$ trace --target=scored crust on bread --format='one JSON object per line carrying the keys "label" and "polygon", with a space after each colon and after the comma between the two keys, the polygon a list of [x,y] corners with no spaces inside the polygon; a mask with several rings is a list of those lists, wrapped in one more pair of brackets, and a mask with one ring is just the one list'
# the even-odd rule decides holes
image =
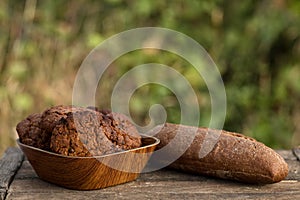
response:
{"label": "scored crust on bread", "polygon": [[[260,183],[262,184],[278,182],[284,179],[288,173],[288,165],[280,155],[273,150],[262,143],[257,141],[252,138],[239,134],[226,131],[221,131],[204,128],[197,128],[197,132],[193,141],[183,155],[169,166],[171,168],[177,169],[182,171],[221,178],[235,180],[248,183]],[[160,131],[154,136],[161,140],[158,149],[162,148],[170,142],[178,133],[183,134],[188,134],[195,130],[195,127],[166,123]],[[207,134],[213,134],[217,140],[212,150],[204,157],[199,157],[200,148],[206,148],[203,145],[205,138]],[[174,143],[170,150],[181,144]]]}

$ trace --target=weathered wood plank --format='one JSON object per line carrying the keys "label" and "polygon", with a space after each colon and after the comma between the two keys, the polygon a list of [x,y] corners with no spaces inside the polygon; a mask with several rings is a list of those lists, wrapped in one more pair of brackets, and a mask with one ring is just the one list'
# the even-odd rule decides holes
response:
{"label": "weathered wood plank", "polygon": [[[230,198],[238,197],[242,199],[246,198],[251,199],[259,198],[282,197],[300,197],[300,182],[296,181],[285,181],[275,184],[262,186],[241,184],[226,181],[216,180],[208,180],[204,182],[194,181],[165,181],[147,182],[137,181],[100,190],[88,191],[75,191],[62,188],[42,181],[37,178],[30,180],[31,179],[16,180],[15,184],[10,187],[15,192],[10,192],[7,199],[32,199],[36,197],[40,199],[47,198],[64,198],[81,199],[87,197],[90,199],[97,198],[126,198],[131,199],[150,198],[157,199],[171,197],[175,199],[180,199],[183,197],[189,198],[190,197],[201,197],[206,196],[217,200],[217,197]],[[33,188],[32,185],[36,185]]]}
{"label": "weathered wood plank", "polygon": [[12,179],[20,165],[21,165],[23,158],[23,153],[17,148],[8,148],[0,160],[0,200],[5,199],[9,185],[12,180]]}
{"label": "weathered wood plank", "polygon": [[86,191],[78,191],[66,189],[43,181],[39,179],[26,159],[24,160],[22,165],[11,184],[7,193],[6,199],[81,199],[85,198],[94,199],[170,199],[197,199],[201,198],[214,199],[291,199],[300,199],[300,163],[291,150],[287,151],[279,150],[278,153],[284,157],[289,165],[289,174],[286,180],[279,183],[268,185],[255,185],[243,184],[235,182],[182,173],[173,170],[165,169],[150,173],[142,174],[136,181],[100,190]]}
{"label": "weathered wood plank", "polygon": [[[155,172],[145,174],[141,174],[140,178],[137,181],[105,189],[92,191],[77,191],[65,189],[42,181],[36,176],[27,160],[24,162],[9,190],[8,199],[55,199],[59,198],[76,199],[87,197],[92,199],[107,198],[111,199],[118,198],[130,199],[139,197],[141,198],[154,199],[161,198],[165,199],[169,198],[176,199],[189,198],[193,199],[202,198],[218,199],[221,197],[231,199],[273,199],[277,198],[284,199],[300,197],[300,182],[294,179],[300,176],[290,176],[291,180],[286,180],[276,184],[261,186],[243,184],[222,180],[214,179],[186,174],[169,170],[162,170]],[[291,172],[299,166],[297,161],[289,160]]]}
{"label": "weathered wood plank", "polygon": [[0,189],[0,200],[1,200],[5,199],[6,193],[7,192],[6,189]]}
{"label": "weathered wood plank", "polygon": [[293,152],[295,156],[296,156],[299,161],[300,161],[300,145],[299,147],[293,148]]}
{"label": "weathered wood plank", "polygon": [[24,179],[28,178],[30,179],[34,178],[38,178],[37,174],[34,171],[28,160],[24,160],[22,164],[22,165],[18,171],[19,172],[15,175],[14,179]]}
{"label": "weathered wood plank", "polygon": [[286,160],[297,160],[297,159],[292,150],[276,150],[276,152],[280,155]]}
{"label": "weathered wood plank", "polygon": [[20,166],[22,162],[23,158],[23,154],[20,149],[16,148],[8,148],[1,159],[0,160],[0,179],[1,199],[4,199],[6,194],[6,192],[8,189],[13,177]]}
{"label": "weathered wood plank", "polygon": [[299,199],[300,195],[296,194],[292,196],[284,194],[277,193],[273,194],[241,194],[243,195],[230,193],[231,194],[212,194],[200,193],[196,194],[172,193],[155,193],[157,192],[152,193],[139,191],[138,193],[130,193],[132,192],[127,193],[125,192],[121,194],[115,193],[111,194],[95,193],[88,194],[86,193],[78,195],[73,193],[68,194],[62,193],[55,193],[57,194],[49,193],[42,193],[26,194],[24,195],[20,194],[16,194],[8,199],[18,200],[45,199],[64,199],[68,200],[85,199],[122,199],[126,200],[139,199],[149,199],[149,200],[153,199],[157,200],[158,199],[172,199],[176,200],[189,199],[209,199],[213,200],[226,199],[235,199],[242,200],[240,199],[253,200],[258,200],[256,199],[265,200],[275,200],[280,199],[282,200]]}
{"label": "weathered wood plank", "polygon": [[[287,177],[286,178],[286,179],[291,180],[296,180],[300,181],[300,162],[296,160],[290,161],[287,160],[287,161],[289,168],[289,173]],[[300,191],[300,188],[299,189]]]}

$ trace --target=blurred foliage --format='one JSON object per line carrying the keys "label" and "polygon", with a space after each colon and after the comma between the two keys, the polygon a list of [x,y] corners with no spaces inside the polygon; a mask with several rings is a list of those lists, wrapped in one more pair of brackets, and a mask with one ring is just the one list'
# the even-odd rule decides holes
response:
{"label": "blurred foliage", "polygon": [[[235,0],[187,1],[182,0],[168,1],[158,1],[142,0],[136,1],[106,0],[102,1],[64,0],[2,0],[0,4],[0,85],[0,153],[9,145],[14,144],[16,123],[32,112],[40,112],[50,105],[71,104],[73,82],[78,68],[87,54],[103,40],[119,32],[137,27],[154,26],[170,28],[188,35],[200,43],[209,53],[219,68],[226,88],[227,98],[227,114],[224,129],[243,133],[259,140],[274,148],[289,148],[300,143],[300,61],[300,2],[296,0],[287,0],[239,1]],[[97,99],[99,106],[106,107],[110,106],[110,97],[113,86],[120,76],[132,67],[149,62],[161,63],[175,68],[187,78],[197,93],[201,114],[200,126],[208,126],[210,118],[210,98],[205,84],[186,61],[168,52],[152,52],[140,50],[124,55],[112,64],[99,84]],[[142,125],[149,121],[148,113],[149,107],[156,103],[165,105],[168,115],[168,122],[180,122],[180,109],[177,101],[169,90],[157,85],[149,85],[138,89],[131,100],[131,110],[135,120]]]}

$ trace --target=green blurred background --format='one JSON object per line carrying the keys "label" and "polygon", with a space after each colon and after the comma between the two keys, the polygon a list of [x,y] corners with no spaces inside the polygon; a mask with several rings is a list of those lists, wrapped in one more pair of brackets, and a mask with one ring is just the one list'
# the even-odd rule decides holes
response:
{"label": "green blurred background", "polygon": [[[0,148],[0,155],[9,145],[14,145],[16,136],[15,127],[18,122],[33,112],[39,112],[52,105],[72,103],[72,89],[77,70],[87,54],[103,40],[119,32],[137,27],[152,26],[166,27],[183,33],[198,41],[209,53],[221,72],[227,95],[227,113],[224,129],[242,133],[251,136],[273,148],[290,148],[300,143],[300,0],[278,0],[244,1],[233,0],[189,1],[180,0],[168,1],[157,1],[145,0],[133,1],[107,0],[103,1],[63,0],[1,0],[0,5]],[[129,53],[115,61],[105,74],[99,85],[102,90],[97,92],[97,106],[109,108],[111,91],[115,82],[125,72],[136,65],[152,62],[160,63],[173,67],[187,78],[197,93],[201,114],[200,126],[208,126],[210,118],[210,97],[203,81],[186,61],[176,55],[166,52],[140,50]],[[131,99],[130,107],[134,120],[141,125],[149,122],[148,111],[152,104],[159,103],[165,106],[169,122],[180,122],[180,109],[175,97],[168,89],[157,85],[148,85],[138,89]]]}

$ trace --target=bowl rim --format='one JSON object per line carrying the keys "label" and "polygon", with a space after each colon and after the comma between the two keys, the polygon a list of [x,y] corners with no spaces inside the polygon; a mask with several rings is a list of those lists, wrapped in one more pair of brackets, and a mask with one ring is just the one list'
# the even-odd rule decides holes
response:
{"label": "bowl rim", "polygon": [[154,146],[157,146],[160,142],[160,140],[158,138],[151,136],[140,134],[142,137],[143,138],[149,138],[154,139],[154,143],[136,148],[124,151],[117,152],[103,155],[95,156],[79,157],[81,156],[69,156],[56,153],[49,151],[44,150],[39,148],[28,145],[22,143],[19,138],[15,140],[19,146],[21,146],[32,149],[33,150],[49,154],[55,156],[62,157],[62,158],[87,159],[96,158],[96,159],[100,158],[104,158],[110,156],[122,154],[130,152],[133,152],[142,149]]}

